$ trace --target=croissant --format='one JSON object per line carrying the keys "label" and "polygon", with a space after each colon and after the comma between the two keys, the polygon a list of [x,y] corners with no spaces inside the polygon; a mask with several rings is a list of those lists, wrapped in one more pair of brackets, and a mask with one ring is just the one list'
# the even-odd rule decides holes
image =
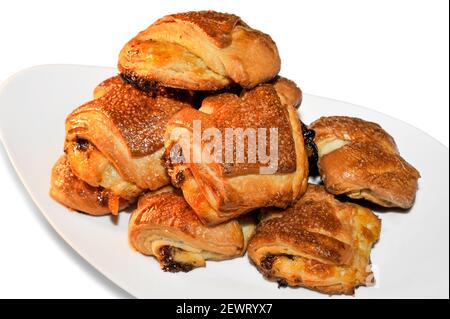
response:
{"label": "croissant", "polygon": [[[94,92],[95,99],[81,106],[71,113],[66,120],[66,137],[64,149],[72,171],[76,176],[93,187],[102,187],[118,197],[130,201],[134,200],[146,189],[158,189],[170,182],[161,157],[164,153],[163,140],[163,135],[168,119],[179,110],[190,106],[190,98],[187,92],[159,87],[151,92],[143,92],[124,82],[117,76],[107,80],[98,86]],[[112,209],[112,213],[117,213],[116,209]]]}
{"label": "croissant", "polygon": [[203,225],[178,191],[168,185],[160,190],[143,195],[139,200],[137,209],[133,212],[130,218],[128,235],[131,246],[142,254],[155,256],[164,271],[175,272],[192,270],[193,268],[205,266],[205,260],[221,260],[228,259],[243,255],[249,238],[253,233],[255,226],[254,221],[250,218],[235,220],[213,227]]}
{"label": "croissant", "polygon": [[319,171],[328,192],[335,194],[344,194],[349,197],[357,199],[362,198],[386,207],[393,207],[408,208],[413,205],[417,188],[417,183],[420,176],[419,172],[400,156],[393,138],[377,124],[356,118],[337,116],[323,117],[311,124],[310,128],[316,132],[314,140],[318,148],[319,154]]}
{"label": "croissant", "polygon": [[50,195],[57,201],[69,208],[93,215],[102,215],[109,214],[111,210],[110,207],[117,206],[117,211],[126,208],[130,203],[130,201],[117,197],[110,191],[106,190],[101,187],[93,187],[75,176],[72,171],[65,155],[62,155],[52,169]]}
{"label": "croissant", "polygon": [[[215,225],[255,209],[268,206],[287,207],[303,194],[307,186],[308,164],[303,139],[302,131],[296,110],[293,105],[283,104],[273,84],[265,84],[245,92],[240,96],[228,93],[207,97],[199,110],[191,109],[183,109],[169,120],[165,136],[166,162],[173,186],[181,187],[186,200],[205,225]],[[227,142],[226,137],[230,129],[234,132],[248,132],[249,136],[244,136],[241,142],[237,136]],[[257,144],[253,150],[257,148],[263,151],[264,155],[251,153],[248,142],[252,136],[251,132],[255,132],[253,140]],[[274,163],[264,158],[266,151],[270,151],[276,148]],[[215,139],[211,140],[206,132],[217,132],[225,142]],[[278,131],[274,141],[269,138],[269,127]],[[198,141],[195,136],[200,122],[203,139]],[[210,154],[211,143],[218,152]],[[257,129],[266,129],[266,135],[260,133]]]}
{"label": "croissant", "polygon": [[373,284],[373,277],[369,264],[371,247],[379,238],[381,222],[370,210],[358,205],[339,202],[321,186],[315,185],[309,185],[307,191],[303,197],[291,207],[285,210],[265,209],[262,221],[257,227],[255,234],[250,241],[248,249],[249,256],[260,272],[270,279],[279,280],[280,285],[301,286],[329,294],[352,294],[357,286]]}
{"label": "croissant", "polygon": [[128,78],[140,81],[156,81],[165,86],[193,90],[216,90],[227,87],[236,83],[245,88],[252,88],[258,84],[271,80],[279,71],[281,63],[277,48],[270,36],[259,31],[251,28],[235,15],[210,11],[201,11],[174,14],[163,17],[141,32],[126,44],[119,54],[118,70]]}

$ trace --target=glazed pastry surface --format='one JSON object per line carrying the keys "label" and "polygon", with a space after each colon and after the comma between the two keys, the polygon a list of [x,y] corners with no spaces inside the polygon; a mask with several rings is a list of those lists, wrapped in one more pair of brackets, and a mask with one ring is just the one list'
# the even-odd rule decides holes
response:
{"label": "glazed pastry surface", "polygon": [[352,294],[356,287],[373,283],[373,275],[370,270],[370,253],[372,246],[379,238],[381,223],[379,219],[368,209],[358,205],[339,202],[321,186],[310,184],[305,195],[293,206],[285,210],[275,209],[265,209],[261,223],[257,226],[256,233],[250,241],[248,250],[250,258],[262,274],[271,280],[277,280],[282,284],[293,286],[301,286],[329,294]]}
{"label": "glazed pastry surface", "polygon": [[187,271],[197,267],[204,267],[206,260],[220,260],[233,258],[242,255],[245,251],[249,237],[253,234],[254,226],[254,221],[250,219],[233,220],[214,227],[208,227],[203,225],[184,199],[180,191],[168,186],[160,190],[143,195],[139,200],[138,207],[131,216],[129,224],[129,240],[132,247],[143,254],[155,256],[160,264],[163,270],[172,272]]}
{"label": "glazed pastry surface", "polygon": [[280,69],[280,60],[277,48],[270,36],[250,27],[235,15],[210,11],[200,11],[174,14],[163,17],[151,25],[128,42],[120,52],[118,65],[119,71],[129,77],[158,82],[165,86],[191,90],[218,90],[236,84],[246,88],[250,88],[274,78]]}
{"label": "glazed pastry surface", "polygon": [[420,174],[414,167],[401,157],[393,138],[377,124],[365,121],[361,119],[341,116],[334,116],[330,117],[323,117],[311,124],[310,128],[316,132],[314,140],[318,148],[319,154],[319,171],[326,188],[329,192],[337,195],[342,194],[355,199],[363,198],[385,207],[392,207],[409,208],[413,205],[417,188],[417,184]]}
{"label": "glazed pastry surface", "polygon": [[[200,109],[185,109],[179,112],[169,120],[165,136],[166,164],[173,184],[182,189],[185,199],[205,224],[215,225],[233,218],[257,208],[269,206],[287,207],[303,194],[307,186],[308,164],[300,122],[295,107],[282,101],[298,101],[292,98],[280,98],[274,84],[266,84],[243,92],[240,96],[229,93],[215,95],[205,98]],[[231,129],[241,128],[241,133],[250,128],[255,133],[256,149],[260,147],[266,155],[270,155],[271,147],[277,144],[277,149],[272,153],[276,158],[274,162],[259,156],[250,157],[252,151],[248,146],[249,136],[244,136],[245,143],[235,137],[229,148],[225,148],[227,131]],[[209,139],[195,140],[194,127],[196,121],[201,124],[202,134],[210,129],[220,133],[219,145]],[[271,139],[271,128],[277,131],[275,143]],[[258,129],[265,129],[267,134],[259,136]],[[221,152],[215,153],[208,150],[221,148]],[[296,87],[293,83],[294,93]]]}

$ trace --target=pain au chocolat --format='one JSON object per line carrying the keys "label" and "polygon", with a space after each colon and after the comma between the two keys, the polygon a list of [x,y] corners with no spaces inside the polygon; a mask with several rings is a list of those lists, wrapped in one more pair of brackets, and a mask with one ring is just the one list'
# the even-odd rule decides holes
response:
{"label": "pain au chocolat", "polygon": [[[301,126],[295,107],[287,102],[299,102],[294,97],[299,95],[286,94],[282,99],[275,84],[264,84],[238,95],[227,93],[210,96],[204,100],[200,109],[183,109],[169,120],[165,136],[166,160],[168,171],[174,185],[181,188],[185,199],[204,223],[208,225],[215,225],[233,218],[257,208],[269,206],[286,207],[296,201],[304,192],[307,186],[308,166]],[[263,149],[264,155],[273,151],[274,162],[270,161],[259,154],[251,160],[249,142],[251,134],[246,136],[241,140],[235,135],[231,140],[231,145],[226,140],[227,130],[236,133],[235,129],[243,131],[248,130],[254,132],[253,139],[256,143],[255,148]],[[218,145],[205,135],[208,130],[214,130],[220,134]],[[195,123],[200,123],[202,138],[196,141]],[[208,151],[212,144],[214,150],[220,150],[219,156]],[[276,130],[277,134],[273,141],[270,129]],[[241,160],[238,160],[239,146],[241,153]],[[265,134],[260,133],[259,129],[265,130]]]}
{"label": "pain au chocolat", "polygon": [[200,11],[174,14],[166,16],[158,20],[128,42],[120,52],[118,66],[120,72],[130,79],[141,81],[156,81],[165,86],[191,90],[217,90],[236,84],[245,88],[251,88],[259,84],[270,80],[276,76],[280,68],[280,60],[277,48],[270,36],[250,27],[236,15],[209,11]]}
{"label": "pain au chocolat", "polygon": [[352,294],[356,287],[373,283],[373,275],[370,269],[370,250],[379,237],[381,221],[368,209],[358,205],[339,202],[321,186],[315,185],[309,185],[307,191],[303,197],[291,207],[285,210],[273,209],[264,209],[263,218],[249,244],[248,251],[249,257],[258,269],[262,273],[269,279],[278,280],[280,284],[292,286],[301,286],[329,294]]}
{"label": "pain au chocolat", "polygon": [[319,150],[319,157],[318,166],[321,177],[328,192],[338,195],[343,194],[351,198],[357,199],[362,198],[386,207],[392,207],[409,208],[413,205],[417,188],[417,183],[420,176],[419,172],[401,157],[393,138],[377,124],[356,118],[341,116],[333,116],[329,117],[323,117],[311,124],[310,128],[316,132],[314,140]]}
{"label": "pain au chocolat", "polygon": [[190,107],[190,97],[188,92],[160,87],[150,92],[143,92],[124,82],[117,76],[107,80],[98,86],[94,92],[95,99],[83,105],[72,112],[66,120],[66,139],[64,149],[73,174],[80,179],[93,187],[101,187],[109,192],[109,206],[112,213],[117,213],[120,200],[131,202],[139,196],[146,189],[155,190],[170,182],[161,157],[164,153],[163,138],[166,123],[171,116],[181,109]]}
{"label": "pain au chocolat", "polygon": [[239,220],[233,220],[217,226],[209,227],[203,224],[184,199],[180,191],[169,186],[167,186],[157,191],[148,193],[140,197],[137,208],[130,217],[128,235],[131,246],[142,254],[155,256],[164,271],[176,272],[181,271],[187,272],[195,268],[205,266],[205,260],[221,260],[233,258],[244,254],[249,238],[253,233],[255,226],[253,219],[245,217]]}

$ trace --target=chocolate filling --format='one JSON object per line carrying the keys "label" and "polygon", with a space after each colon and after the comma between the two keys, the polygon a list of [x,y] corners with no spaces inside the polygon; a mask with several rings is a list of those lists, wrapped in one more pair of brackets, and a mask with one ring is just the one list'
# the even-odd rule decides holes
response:
{"label": "chocolate filling", "polygon": [[133,73],[127,73],[120,73],[120,76],[123,82],[132,86],[137,89],[150,95],[151,97],[156,98],[158,94],[160,94],[166,97],[180,102],[192,104],[193,102],[193,94],[191,91],[175,88],[161,86],[157,81],[149,80],[144,79],[140,77]]}
{"label": "chocolate filling", "polygon": [[164,246],[160,248],[160,261],[162,268],[162,270],[169,272],[187,272],[191,271],[194,267],[194,266],[184,263],[180,263],[173,260],[173,255],[176,248],[169,246]]}
{"label": "chocolate filling", "polygon": [[287,281],[284,279],[279,279],[278,281],[277,279],[278,287],[279,288],[286,288],[288,285]]}
{"label": "chocolate filling", "polygon": [[185,176],[183,171],[179,171],[176,173],[175,180],[176,187],[181,187],[181,186],[183,183],[185,179]]}
{"label": "chocolate filling", "polygon": [[272,270],[274,262],[275,262],[276,258],[281,256],[291,259],[289,260],[294,260],[295,256],[286,254],[275,255],[271,254],[268,254],[261,258],[260,265],[263,274],[269,279],[275,280],[278,284],[278,288],[284,288],[288,286],[289,285],[287,281],[283,278],[275,277],[273,272]]}
{"label": "chocolate filling", "polygon": [[80,151],[85,151],[89,148],[90,142],[88,140],[78,137],[76,139],[76,149]]}
{"label": "chocolate filling", "polygon": [[123,82],[131,85],[137,89],[148,93],[151,92],[155,94],[156,94],[156,90],[158,86],[157,82],[143,79],[131,73],[120,73],[120,76]]}
{"label": "chocolate filling", "polygon": [[275,255],[269,254],[268,254],[261,259],[260,263],[261,269],[262,267],[265,271],[269,271],[271,270],[276,257]]}
{"label": "chocolate filling", "polygon": [[310,129],[302,122],[301,121],[303,135],[304,139],[305,148],[307,152],[308,157],[309,169],[309,175],[312,176],[317,176],[318,174],[318,168],[317,164],[318,160],[318,150],[316,145],[314,141],[315,135],[315,131],[311,129]]}
{"label": "chocolate filling", "polygon": [[[163,155],[163,160],[168,171],[169,175],[173,176],[172,175],[174,167],[174,163],[184,163],[185,161],[182,149],[178,143],[169,148],[171,149],[166,149]],[[185,180],[185,176],[183,171],[178,171],[172,179],[172,184],[179,189]]]}

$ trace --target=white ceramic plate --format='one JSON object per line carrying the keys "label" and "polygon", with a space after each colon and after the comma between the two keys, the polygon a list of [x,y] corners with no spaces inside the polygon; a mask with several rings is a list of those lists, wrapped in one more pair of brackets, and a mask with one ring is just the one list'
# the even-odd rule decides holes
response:
{"label": "white ceramic plate", "polygon": [[[276,284],[265,280],[249,262],[247,257],[221,262],[208,262],[206,268],[197,269],[189,273],[163,273],[154,259],[135,252],[128,247],[127,234],[128,213],[121,213],[117,225],[108,217],[95,217],[71,212],[51,199],[48,194],[51,167],[63,150],[65,117],[76,107],[91,99],[92,90],[99,82],[117,72],[110,68],[66,65],[44,65],[25,70],[10,78],[0,89],[0,135],[12,163],[32,198],[53,227],[75,250],[97,269],[118,285],[136,297],[159,298],[318,298],[327,296],[305,289],[278,289]],[[381,238],[374,248],[371,258],[378,285],[370,288],[360,287],[356,292],[356,297],[367,298],[415,297],[420,298],[432,297],[449,298],[449,154],[447,148],[421,131],[403,122],[365,108],[316,96],[305,95],[301,110],[303,120],[308,123],[321,116],[330,115],[345,115],[354,116],[379,123],[394,137],[403,156],[422,173],[415,206],[408,212],[384,210],[376,211],[382,220]]]}

